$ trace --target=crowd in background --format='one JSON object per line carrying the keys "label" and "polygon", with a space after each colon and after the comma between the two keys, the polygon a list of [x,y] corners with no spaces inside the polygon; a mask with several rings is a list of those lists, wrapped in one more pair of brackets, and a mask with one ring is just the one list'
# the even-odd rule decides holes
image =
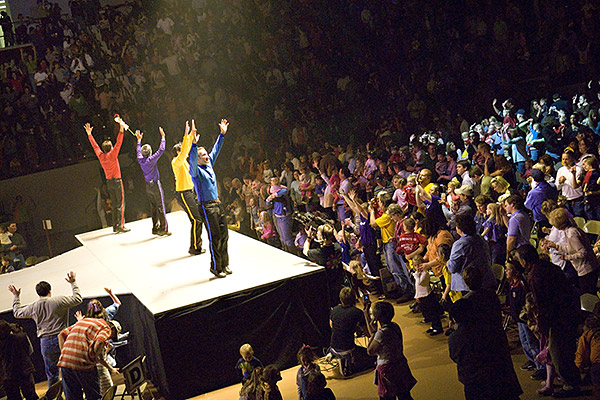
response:
{"label": "crowd in background", "polygon": [[[599,360],[590,356],[589,348],[599,345],[593,335],[599,329],[593,315],[580,336],[579,296],[597,295],[598,267],[596,237],[586,234],[575,220],[600,220],[600,126],[600,83],[593,79],[597,44],[596,6],[590,1],[574,3],[553,1],[538,5],[480,2],[448,3],[429,13],[432,4],[416,2],[341,2],[201,1],[174,1],[149,8],[140,0],[124,6],[77,13],[66,20],[51,12],[38,22],[22,19],[17,23],[28,24],[27,35],[15,35],[18,42],[34,44],[3,69],[1,170],[5,177],[16,176],[89,154],[81,128],[84,122],[109,126],[115,110],[132,125],[151,132],[160,124],[170,132],[178,132],[187,116],[194,115],[201,125],[226,114],[235,132],[227,163],[221,162],[220,199],[227,205],[230,228],[326,266],[330,307],[337,305],[339,289],[350,281],[363,292],[404,301],[412,299],[431,327],[427,332],[431,337],[444,332],[440,319],[445,309],[449,315],[450,353],[468,398],[517,398],[521,390],[507,358],[507,340],[481,343],[481,338],[502,336],[500,310],[495,290],[504,281],[511,315],[534,379],[544,380],[541,395],[576,396],[582,384],[578,368],[590,368],[593,385],[600,386]],[[562,388],[555,391],[554,376],[561,377]]]}

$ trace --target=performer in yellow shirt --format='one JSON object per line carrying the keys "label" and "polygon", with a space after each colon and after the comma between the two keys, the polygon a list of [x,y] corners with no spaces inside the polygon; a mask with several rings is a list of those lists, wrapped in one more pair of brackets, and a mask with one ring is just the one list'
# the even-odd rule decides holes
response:
{"label": "performer in yellow shirt", "polygon": [[176,197],[177,201],[186,213],[191,223],[191,233],[189,253],[193,255],[201,254],[207,252],[202,247],[202,221],[198,210],[198,206],[194,190],[194,186],[189,171],[188,157],[192,144],[193,137],[196,133],[196,129],[194,120],[192,120],[191,132],[187,120],[183,140],[173,146],[173,151],[174,157],[171,162],[175,180]]}

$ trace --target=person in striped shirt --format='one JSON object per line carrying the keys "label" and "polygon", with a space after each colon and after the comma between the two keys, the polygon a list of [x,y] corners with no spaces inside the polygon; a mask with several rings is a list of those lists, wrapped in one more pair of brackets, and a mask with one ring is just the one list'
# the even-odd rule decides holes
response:
{"label": "person in striped shirt", "polygon": [[67,400],[82,400],[84,392],[86,400],[96,400],[102,397],[100,390],[98,375],[96,369],[96,363],[100,363],[113,373],[118,373],[117,369],[109,365],[105,359],[109,339],[116,340],[121,328],[119,323],[115,321],[107,321],[97,318],[84,318],[63,330],[58,336],[61,353],[58,365],[61,371],[63,391]]}

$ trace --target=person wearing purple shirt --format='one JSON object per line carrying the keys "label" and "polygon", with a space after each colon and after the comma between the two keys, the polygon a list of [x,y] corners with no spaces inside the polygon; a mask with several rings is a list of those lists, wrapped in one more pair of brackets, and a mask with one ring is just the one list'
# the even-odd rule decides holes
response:
{"label": "person wearing purple shirt", "polygon": [[541,237],[546,235],[542,232],[541,227],[549,227],[550,225],[546,217],[541,212],[542,203],[546,200],[552,199],[556,200],[558,196],[558,193],[554,186],[545,181],[545,175],[540,169],[531,169],[531,175],[536,184],[534,188],[528,193],[524,204],[526,208],[532,211],[534,221],[538,226],[538,234]]}
{"label": "person wearing purple shirt", "polygon": [[505,200],[504,208],[507,214],[510,214],[510,218],[504,214],[505,223],[508,227],[507,238],[507,256],[511,255],[511,252],[521,246],[529,243],[531,232],[531,222],[529,217],[524,209],[524,203],[522,198],[518,195],[512,195]]}
{"label": "person wearing purple shirt", "polygon": [[138,162],[142,170],[146,183],[146,192],[150,201],[151,208],[152,228],[152,234],[163,236],[167,236],[171,234],[168,230],[163,192],[158,169],[157,164],[165,149],[166,140],[164,130],[160,126],[161,141],[158,150],[153,155],[151,146],[148,144],[140,145],[143,135],[138,129],[135,134],[137,139],[136,152]]}

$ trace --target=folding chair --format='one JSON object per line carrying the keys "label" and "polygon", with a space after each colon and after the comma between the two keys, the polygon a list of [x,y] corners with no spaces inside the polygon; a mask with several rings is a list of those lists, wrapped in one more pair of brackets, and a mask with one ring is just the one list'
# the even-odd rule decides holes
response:
{"label": "folding chair", "polygon": [[583,230],[586,223],[586,220],[582,217],[575,217],[573,218],[576,223],[576,224],[579,228]]}
{"label": "folding chair", "polygon": [[102,397],[102,400],[113,400],[115,396],[117,390],[117,386],[115,385],[113,385],[106,391]]}
{"label": "folding chair", "polygon": [[583,230],[587,233],[594,235],[600,235],[600,221],[592,220],[591,220],[584,224]]}
{"label": "folding chair", "polygon": [[44,395],[39,398],[39,400],[55,400],[59,398],[61,396],[62,392],[62,380],[60,379],[52,385],[50,387]]}

